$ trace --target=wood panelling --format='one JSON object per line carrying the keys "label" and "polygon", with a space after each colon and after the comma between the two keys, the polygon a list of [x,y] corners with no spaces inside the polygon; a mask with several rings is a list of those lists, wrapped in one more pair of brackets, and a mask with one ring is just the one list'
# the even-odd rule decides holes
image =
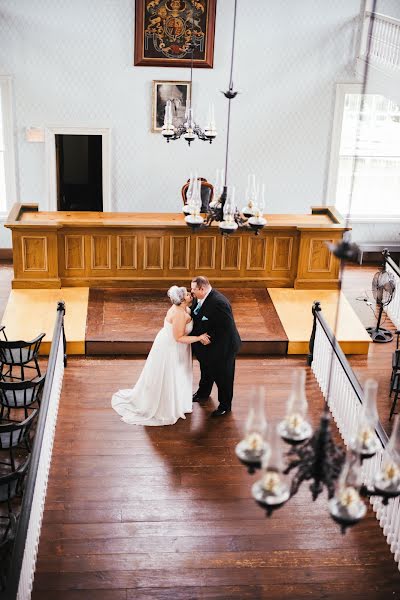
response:
{"label": "wood panelling", "polygon": [[137,235],[117,235],[117,270],[132,269],[137,269]]}
{"label": "wood panelling", "polygon": [[170,236],[169,263],[169,267],[171,270],[176,269],[182,269],[186,270],[189,269],[190,247],[190,236]]}
{"label": "wood panelling", "polygon": [[216,250],[216,236],[206,236],[198,235],[196,238],[196,248],[195,269],[199,269],[214,270],[216,265],[215,266]]}
{"label": "wood panelling", "polygon": [[111,270],[111,235],[91,235],[91,266],[92,270]]}
{"label": "wood panelling", "polygon": [[[338,284],[338,260],[331,257],[325,244],[325,240],[340,240],[344,228],[327,209],[319,209],[312,215],[290,215],[268,216],[268,224],[257,236],[249,229],[241,229],[229,236],[221,236],[217,224],[194,233],[189,229],[181,215],[159,214],[78,213],[72,216],[68,213],[36,213],[31,208],[19,210],[16,221],[6,224],[13,232],[15,276],[13,287],[19,288],[72,286],[153,288],[186,281],[202,272],[210,277],[214,285],[237,287],[260,287],[335,288]],[[44,271],[44,238],[47,242],[48,272]],[[21,237],[29,239],[29,248],[22,252]],[[28,270],[24,267],[29,253]]]}
{"label": "wood panelling", "polygon": [[23,271],[38,271],[42,272],[48,270],[47,240],[46,236],[31,236],[29,237],[21,236],[22,249]]}
{"label": "wood panelling", "polygon": [[80,269],[80,270],[85,268],[84,241],[84,236],[80,235],[65,235],[65,267],[67,270]]}
{"label": "wood panelling", "polygon": [[143,270],[159,270],[163,269],[163,256],[164,238],[159,235],[144,235],[144,263]]}
{"label": "wood panelling", "polygon": [[276,236],[274,238],[272,258],[272,270],[275,271],[290,271],[291,267],[292,259],[293,241],[293,237],[280,237]]}
{"label": "wood panelling", "polygon": [[327,243],[334,243],[340,239],[336,231],[328,232],[323,232],[307,230],[301,233],[297,273],[297,277],[295,281],[294,287],[300,289],[334,289],[338,287],[339,279],[339,260],[332,254],[327,246]]}
{"label": "wood panelling", "polygon": [[239,270],[241,265],[241,254],[242,238],[241,236],[233,237],[228,237],[224,236],[222,240],[221,267],[221,271],[228,270]]}
{"label": "wood panelling", "polygon": [[333,243],[332,239],[326,240],[328,239],[311,239],[310,244],[309,259],[308,268],[309,272],[328,272],[331,270],[332,260],[332,254],[328,248],[326,243]]}
{"label": "wood panelling", "polygon": [[267,237],[254,236],[248,238],[248,249],[247,256],[246,269],[252,271],[263,271],[266,269],[267,253]]}

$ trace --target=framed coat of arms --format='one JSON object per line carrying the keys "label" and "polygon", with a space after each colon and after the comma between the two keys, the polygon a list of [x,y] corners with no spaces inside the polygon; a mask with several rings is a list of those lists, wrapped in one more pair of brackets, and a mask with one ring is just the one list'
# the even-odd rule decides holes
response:
{"label": "framed coat of arms", "polygon": [[190,67],[193,47],[193,67],[213,68],[216,0],[136,0],[135,9],[135,49],[134,66],[155,66]]}

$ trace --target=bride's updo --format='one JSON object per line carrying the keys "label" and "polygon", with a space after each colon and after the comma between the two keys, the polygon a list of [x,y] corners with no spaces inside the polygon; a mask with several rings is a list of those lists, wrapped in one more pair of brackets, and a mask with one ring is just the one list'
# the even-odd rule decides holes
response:
{"label": "bride's updo", "polygon": [[177,305],[181,305],[184,300],[185,296],[187,293],[187,291],[185,287],[179,287],[175,285],[174,285],[168,290],[167,294],[170,299],[172,304]]}

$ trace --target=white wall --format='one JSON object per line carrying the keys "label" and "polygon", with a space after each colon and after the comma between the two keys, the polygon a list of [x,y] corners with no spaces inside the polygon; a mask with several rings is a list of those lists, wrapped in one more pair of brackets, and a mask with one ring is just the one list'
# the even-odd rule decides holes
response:
{"label": "white wall", "polygon": [[[151,133],[151,82],[155,79],[188,79],[189,69],[133,67],[134,0],[0,0],[0,72],[14,75],[14,86],[19,197],[21,202],[37,202],[43,205],[46,189],[44,144],[28,143],[23,136],[27,126],[103,126],[112,128],[112,201],[114,211],[176,211],[181,205],[180,188],[193,168],[212,181],[216,168],[223,166],[227,102],[220,92],[228,84],[233,8],[233,0],[217,0],[217,10],[214,69],[195,69],[193,96],[198,120],[204,124],[209,100],[215,103],[219,135],[213,146],[197,140],[190,149],[182,139],[167,145],[160,135]],[[265,181],[267,190],[267,212],[305,212],[312,205],[322,204],[325,194],[335,83],[353,80],[353,72],[360,0],[278,0],[239,0],[234,81],[241,94],[233,101],[232,114],[229,182],[236,185],[239,205],[243,196],[248,172],[252,171]]]}

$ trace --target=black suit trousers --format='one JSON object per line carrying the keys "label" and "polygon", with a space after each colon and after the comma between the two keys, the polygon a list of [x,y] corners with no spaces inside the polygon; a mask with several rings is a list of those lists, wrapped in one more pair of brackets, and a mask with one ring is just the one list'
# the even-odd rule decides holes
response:
{"label": "black suit trousers", "polygon": [[218,395],[219,407],[223,409],[230,409],[232,403],[236,355],[232,354],[222,361],[218,361],[218,364],[200,361],[201,376],[199,385],[198,394],[202,397],[207,398],[211,393],[213,384],[215,381],[218,391]]}

